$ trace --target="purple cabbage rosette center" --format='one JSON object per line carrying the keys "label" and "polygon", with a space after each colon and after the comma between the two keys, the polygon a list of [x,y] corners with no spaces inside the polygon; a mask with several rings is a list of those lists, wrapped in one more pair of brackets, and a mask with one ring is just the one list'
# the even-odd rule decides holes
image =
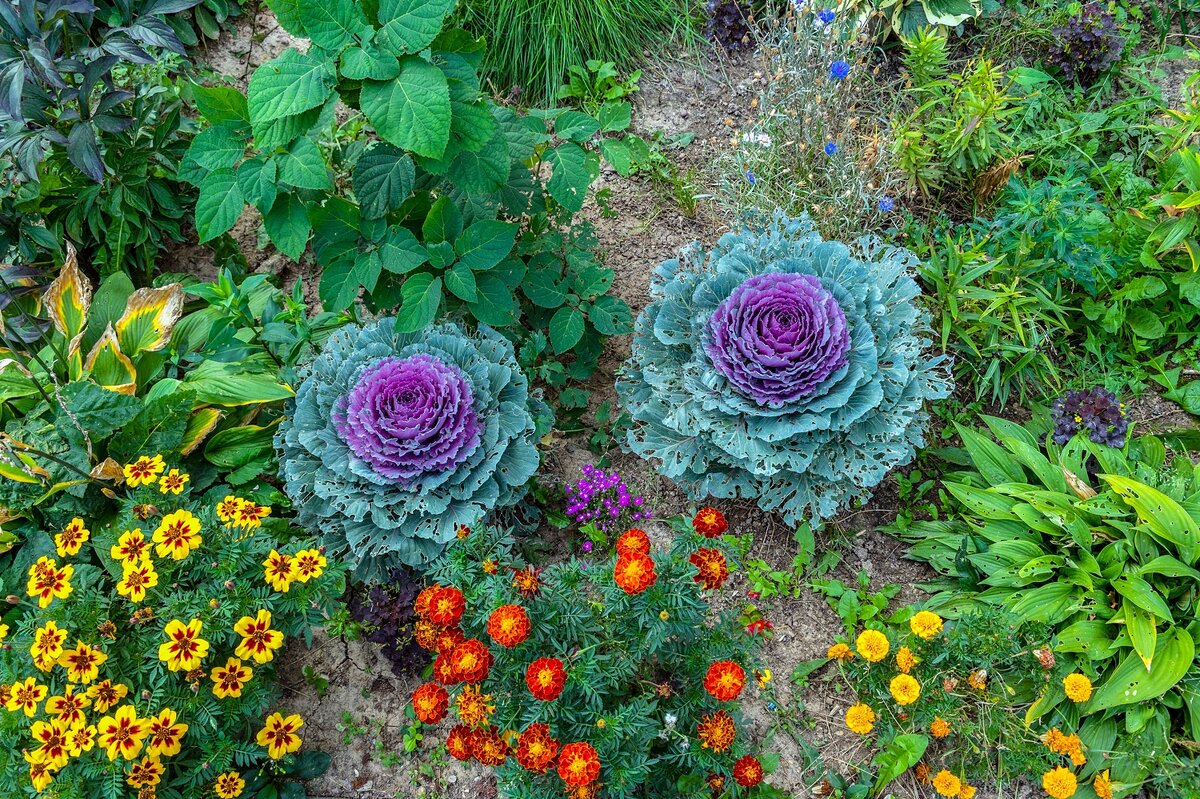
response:
{"label": "purple cabbage rosette center", "polygon": [[388,357],[363,370],[357,382],[335,411],[335,426],[353,453],[381,476],[407,482],[426,474],[447,472],[461,465],[479,444],[481,427],[476,417],[473,392],[466,375],[458,368],[429,355],[418,354],[406,358]]}
{"label": "purple cabbage rosette center", "polygon": [[851,342],[845,314],[832,294],[812,275],[774,272],[751,276],[734,289],[709,318],[706,351],[717,371],[724,376],[734,390],[761,406],[779,408],[807,397],[833,374],[847,363]]}

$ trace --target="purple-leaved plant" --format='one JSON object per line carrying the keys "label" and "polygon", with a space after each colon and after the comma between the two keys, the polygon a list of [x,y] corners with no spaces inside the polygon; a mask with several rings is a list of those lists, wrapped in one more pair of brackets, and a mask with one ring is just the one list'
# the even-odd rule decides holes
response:
{"label": "purple-leaved plant", "polygon": [[651,518],[652,514],[641,495],[633,495],[619,473],[614,470],[606,472],[587,463],[581,470],[584,475],[579,481],[566,484],[566,513],[573,522],[581,526],[591,524],[605,534],[614,530],[621,530],[641,520]]}
{"label": "purple-leaved plant", "polygon": [[1053,402],[1052,419],[1054,424],[1053,441],[1057,444],[1067,444],[1076,433],[1086,431],[1093,442],[1119,448],[1124,445],[1129,423],[1123,407],[1114,393],[1098,386],[1089,389],[1069,392]]}

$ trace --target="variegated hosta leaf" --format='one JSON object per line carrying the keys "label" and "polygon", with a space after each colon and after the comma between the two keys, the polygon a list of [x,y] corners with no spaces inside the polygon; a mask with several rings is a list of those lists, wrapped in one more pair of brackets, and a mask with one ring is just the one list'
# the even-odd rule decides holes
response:
{"label": "variegated hosta leaf", "polygon": [[128,299],[125,311],[117,322],[115,330],[121,352],[132,358],[143,352],[160,350],[170,341],[172,330],[182,314],[184,295],[181,284],[175,283],[161,288],[145,288],[136,290]]}
{"label": "variegated hosta leaf", "polygon": [[75,249],[71,242],[66,242],[67,256],[59,275],[48,287],[44,295],[44,301],[54,327],[68,342],[68,366],[71,379],[78,379],[82,370],[80,342],[87,325],[87,314],[91,304],[92,288],[78,266]]}
{"label": "variegated hosta leaf", "polygon": [[126,394],[133,395],[136,390],[136,370],[131,360],[121,351],[116,333],[110,323],[88,355],[83,368],[96,383],[111,390]]}
{"label": "variegated hosta leaf", "polygon": [[205,440],[221,419],[221,411],[215,408],[209,407],[196,410],[189,420],[184,436],[181,449],[181,455],[189,455]]}

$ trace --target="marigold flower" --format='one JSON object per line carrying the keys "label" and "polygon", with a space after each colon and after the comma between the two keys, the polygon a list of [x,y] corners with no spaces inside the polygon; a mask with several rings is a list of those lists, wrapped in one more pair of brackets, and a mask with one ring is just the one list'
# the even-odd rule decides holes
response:
{"label": "marigold flower", "polygon": [[213,693],[218,699],[233,698],[240,698],[244,687],[252,677],[254,671],[248,666],[244,666],[241,660],[230,656],[224,666],[215,666],[209,676],[213,683]]}
{"label": "marigold flower", "polygon": [[70,581],[75,570],[71,564],[65,564],[60,568],[54,559],[43,556],[29,569],[29,579],[27,583],[27,592],[29,596],[37,598],[39,607],[46,608],[54,598],[64,599],[71,594],[73,589]]}
{"label": "marigold flower", "polygon": [[60,532],[54,538],[57,553],[59,557],[75,556],[79,552],[83,544],[89,540],[90,532],[86,527],[82,519],[76,517]]}
{"label": "marigold flower", "polygon": [[756,681],[760,689],[765,689],[772,679],[772,674],[770,669],[764,669],[761,671],[756,671],[755,674]]}
{"label": "marigold flower", "polygon": [[114,684],[109,680],[104,680],[88,688],[87,693],[88,698],[92,700],[94,710],[99,713],[105,713],[128,695],[128,687],[119,683]]}
{"label": "marigold flower", "polygon": [[148,786],[158,785],[165,770],[161,762],[155,757],[146,756],[138,763],[132,764],[127,774],[127,783],[134,788],[142,789]]}
{"label": "marigold flower", "polygon": [[974,799],[976,792],[975,788],[964,783],[960,789],[958,796],[958,799]]}
{"label": "marigold flower", "polygon": [[872,732],[876,718],[874,711],[866,704],[859,703],[849,707],[845,714],[845,722],[848,729],[859,735],[866,735]]}
{"label": "marigold flower", "polygon": [[431,622],[425,619],[419,619],[414,626],[414,639],[420,647],[428,651],[434,652],[438,651],[438,641],[442,630]]}
{"label": "marigold flower", "polygon": [[67,631],[59,628],[54,620],[48,620],[45,625],[36,630],[30,648],[30,654],[33,659],[55,662],[60,658],[64,651],[63,645],[67,636]]}
{"label": "marigold flower", "polygon": [[758,758],[747,754],[735,762],[733,769],[733,777],[740,786],[748,788],[753,787],[761,783],[764,777],[764,769]]}
{"label": "marigold flower", "polygon": [[318,549],[310,548],[298,551],[294,557],[296,580],[304,584],[312,579],[319,578],[327,566],[327,559]]}
{"label": "marigold flower", "polygon": [[933,787],[938,794],[945,797],[957,797],[962,787],[961,779],[943,768],[933,777],[932,782]]}
{"label": "marigold flower", "polygon": [[853,659],[854,653],[846,643],[838,642],[829,647],[826,654],[826,659],[837,660],[848,660]]}
{"label": "marigold flower", "polygon": [[519,765],[531,772],[539,774],[545,773],[554,761],[560,749],[560,743],[550,735],[549,726],[544,723],[536,723],[530,725],[519,737],[516,749],[516,758]]}
{"label": "marigold flower", "polygon": [[214,784],[214,791],[220,799],[236,799],[241,796],[245,788],[245,782],[237,772],[230,771],[218,775]]}
{"label": "marigold flower", "polygon": [[297,577],[294,559],[290,556],[272,549],[267,559],[263,562],[264,570],[264,579],[272,588],[281,593],[287,593],[290,589],[290,585]]}
{"label": "marigold flower", "polygon": [[416,615],[421,618],[427,618],[433,597],[443,587],[439,584],[435,583],[422,589],[418,594],[414,602],[413,610]]}
{"label": "marigold flower", "polygon": [[155,551],[159,557],[170,557],[178,562],[202,545],[202,539],[200,535],[201,525],[199,519],[186,509],[180,509],[165,516],[152,535],[152,541],[156,544]]}
{"label": "marigold flower", "polygon": [[472,731],[470,737],[470,744],[473,757],[482,764],[493,767],[503,765],[508,755],[508,745],[498,733],[488,728],[479,728]]}
{"label": "marigold flower", "polygon": [[525,609],[518,605],[508,604],[495,609],[489,617],[487,628],[492,639],[505,648],[513,648],[527,640],[531,629],[529,617]]}
{"label": "marigold flower", "polygon": [[732,717],[724,711],[716,711],[716,712],[705,715],[698,724],[697,733],[703,748],[707,748],[716,753],[721,753],[727,750],[733,743],[736,736],[736,728]]}
{"label": "marigold flower", "polygon": [[36,752],[25,751],[23,756],[29,766],[29,779],[36,792],[43,792],[53,781],[53,773],[56,769],[55,765]]}
{"label": "marigold flower", "polygon": [[618,555],[631,554],[640,554],[649,555],[651,551],[651,543],[649,537],[643,530],[632,528],[621,535],[616,542],[615,549]]}
{"label": "marigold flower", "polygon": [[702,547],[689,556],[689,562],[697,568],[697,574],[693,576],[693,580],[707,590],[715,590],[722,587],[729,575],[726,556],[718,549]]}
{"label": "marigold flower", "polygon": [[175,711],[164,707],[157,716],[146,720],[148,737],[146,748],[147,754],[154,757],[173,756],[180,752],[182,738],[189,728],[187,724],[177,723],[177,715]]}
{"label": "marigold flower", "polygon": [[562,661],[556,658],[546,657],[541,657],[532,662],[526,669],[526,683],[532,695],[542,701],[552,701],[560,695],[565,685],[566,676]]}
{"label": "marigold flower", "polygon": [[94,725],[86,725],[81,721],[75,725],[68,724],[69,730],[67,744],[69,753],[73,757],[77,757],[91,750],[95,744],[96,729]]}
{"label": "marigold flower", "polygon": [[170,671],[189,671],[199,668],[201,662],[208,653],[209,643],[199,637],[202,629],[202,622],[198,619],[193,619],[186,624],[179,620],[173,620],[166,625],[164,632],[168,640],[159,646],[158,658],[167,664]]}
{"label": "marigold flower", "polygon": [[568,787],[574,788],[587,785],[595,781],[599,775],[600,769],[600,761],[594,748],[586,742],[576,742],[567,744],[563,747],[558,759],[557,770],[559,776]]}
{"label": "marigold flower", "polygon": [[448,628],[438,629],[435,640],[434,650],[440,653],[449,654],[459,644],[463,642],[465,638],[461,630],[457,626]]}
{"label": "marigold flower", "polygon": [[951,728],[948,722],[936,716],[930,727],[931,734],[936,738],[945,738],[950,734]]}
{"label": "marigold flower", "polygon": [[915,702],[920,694],[920,685],[917,680],[907,674],[900,674],[893,678],[889,685],[890,692],[897,703],[901,705],[909,705]]}
{"label": "marigold flower", "polygon": [[695,515],[692,521],[693,530],[707,538],[715,538],[724,534],[729,527],[723,514],[715,508],[706,506],[700,509]]}
{"label": "marigold flower", "polygon": [[417,717],[423,724],[438,724],[447,716],[449,705],[449,697],[446,691],[439,685],[431,682],[423,684],[416,689],[412,696],[411,703]]}
{"label": "marigold flower", "polygon": [[1075,794],[1078,786],[1077,779],[1074,773],[1065,767],[1059,766],[1043,774],[1042,781],[1042,786],[1046,793],[1053,799],[1068,799]]}
{"label": "marigold flower", "polygon": [[657,578],[654,560],[646,555],[638,553],[619,555],[614,568],[614,581],[626,594],[635,595],[644,591],[653,586]]}
{"label": "marigold flower", "polygon": [[170,493],[176,495],[181,494],[190,478],[188,474],[173,468],[166,473],[160,480],[160,493],[165,494]]}
{"label": "marigold flower", "polygon": [[233,510],[232,518],[226,525],[236,528],[252,530],[261,526],[262,519],[270,515],[271,510],[270,506],[262,506],[251,500],[241,499]]}
{"label": "marigold flower", "polygon": [[916,779],[919,784],[931,784],[931,770],[927,763],[921,761],[916,765],[914,772]]}
{"label": "marigold flower", "polygon": [[234,653],[239,658],[250,660],[260,665],[273,660],[274,652],[283,645],[284,637],[282,632],[271,629],[272,616],[269,610],[260,609],[254,618],[247,616],[241,617],[234,627],[234,631],[243,638]]}
{"label": "marigold flower", "polygon": [[122,562],[122,577],[115,587],[118,594],[127,598],[133,603],[141,603],[145,598],[148,590],[157,586],[159,581],[158,575],[152,563],[147,558],[138,560],[127,560]]}
{"label": "marigold flower", "polygon": [[462,682],[471,683],[478,683],[486,678],[493,662],[494,658],[483,643],[477,639],[469,639],[453,648],[450,657],[456,679]]}
{"label": "marigold flower", "polygon": [[873,663],[882,661],[886,656],[891,646],[885,634],[876,630],[868,629],[860,633],[856,640],[856,649],[859,655],[868,661]]}
{"label": "marigold flower", "polygon": [[510,566],[513,573],[512,585],[524,598],[531,598],[539,595],[543,584],[540,578],[541,569],[529,566],[519,570]]}
{"label": "marigold flower", "polygon": [[45,707],[46,713],[62,721],[66,726],[71,727],[84,724],[86,720],[83,710],[90,706],[91,701],[85,693],[76,693],[76,686],[68,684],[61,695],[52,696],[47,699]]}
{"label": "marigold flower", "polygon": [[1093,783],[1093,789],[1099,799],[1113,799],[1113,788],[1109,770],[1107,769],[1097,775]]}
{"label": "marigold flower", "polygon": [[1082,741],[1076,734],[1067,735],[1062,732],[1055,726],[1042,737],[1043,742],[1052,753],[1069,756],[1076,767],[1086,764],[1086,758],[1083,752]]}
{"label": "marigold flower", "polygon": [[460,723],[451,728],[446,740],[446,747],[449,754],[457,760],[465,762],[472,758],[471,746],[471,730]]}
{"label": "marigold flower", "polygon": [[123,532],[119,537],[117,543],[110,547],[110,556],[115,560],[122,563],[129,562],[135,563],[148,557],[150,545],[139,527]]}
{"label": "marigold flower", "polygon": [[487,558],[481,563],[481,567],[485,574],[492,575],[499,573],[499,567],[495,560],[491,558]]}
{"label": "marigold flower", "polygon": [[469,728],[487,726],[491,714],[495,712],[495,707],[491,702],[493,697],[489,694],[483,694],[479,686],[467,685],[458,695],[455,699],[456,712],[461,724]]}
{"label": "marigold flower", "polygon": [[462,618],[465,608],[465,599],[461,591],[453,586],[438,589],[431,599],[427,615],[431,622],[440,626],[450,626],[457,625]]}
{"label": "marigold flower", "polygon": [[968,676],[967,682],[970,687],[976,690],[981,691],[985,690],[987,686],[987,680],[988,674],[987,670],[973,670]]}
{"label": "marigold flower", "polygon": [[107,654],[78,640],[75,649],[63,651],[58,661],[59,665],[66,669],[68,677],[72,682],[87,684],[95,680],[98,675],[99,667],[108,660]]}
{"label": "marigold flower", "polygon": [[161,456],[157,454],[152,456],[141,456],[131,463],[127,464],[123,467],[123,472],[128,488],[135,488],[141,485],[149,485],[157,481],[158,477],[165,469],[165,465]]}
{"label": "marigold flower", "polygon": [[718,701],[732,701],[740,695],[746,683],[746,672],[741,666],[734,662],[728,660],[715,662],[709,666],[704,681],[705,690]]}
{"label": "marigold flower", "polygon": [[909,674],[919,661],[908,647],[904,646],[899,649],[896,654],[896,661],[898,669],[904,674]]}
{"label": "marigold flower", "polygon": [[266,718],[264,727],[257,733],[256,740],[258,744],[266,749],[270,758],[276,760],[299,749],[303,742],[297,731],[305,725],[299,714],[291,714],[285,718],[281,713],[275,712]]}
{"label": "marigold flower", "polygon": [[724,778],[722,775],[714,773],[710,773],[706,778],[705,782],[714,795],[718,795],[723,791],[725,782]]}
{"label": "marigold flower", "polygon": [[141,752],[144,740],[148,733],[146,721],[138,718],[133,705],[123,705],[111,716],[105,716],[97,723],[98,745],[105,750],[110,761],[115,760],[118,754],[126,760],[132,760]]}
{"label": "marigold flower", "polygon": [[1080,673],[1073,673],[1066,676],[1063,680],[1064,689],[1067,697],[1076,703],[1080,703],[1088,701],[1092,695],[1093,687],[1091,682],[1088,677]]}
{"label": "marigold flower", "polygon": [[215,512],[219,520],[227,527],[232,526],[237,522],[237,512],[243,503],[242,499],[233,495],[228,495],[215,506]]}
{"label": "marigold flower", "polygon": [[932,612],[923,610],[916,613],[910,620],[910,628],[914,634],[926,640],[933,638],[942,630],[943,625],[943,621],[940,616]]}
{"label": "marigold flower", "polygon": [[41,758],[49,762],[56,768],[64,767],[69,759],[68,740],[69,727],[60,720],[56,719],[49,722],[41,721],[36,721],[32,724],[31,731],[32,738],[40,744],[37,753]]}

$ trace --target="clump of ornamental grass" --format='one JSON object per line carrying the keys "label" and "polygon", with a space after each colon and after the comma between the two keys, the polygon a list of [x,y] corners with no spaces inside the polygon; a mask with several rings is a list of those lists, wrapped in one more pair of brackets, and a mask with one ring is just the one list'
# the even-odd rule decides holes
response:
{"label": "clump of ornamental grass", "polygon": [[895,165],[887,125],[900,97],[880,79],[875,46],[869,32],[870,20],[811,3],[764,22],[759,53],[765,78],[756,119],[733,137],[729,151],[719,159],[721,200],[739,216],[755,218],[765,209],[779,209],[794,217],[808,212],[824,237],[845,239],[888,226],[901,201],[905,181]]}
{"label": "clump of ornamental grass", "polygon": [[669,549],[655,550],[645,532],[632,528],[618,537],[614,556],[592,561],[574,559],[539,569],[520,561],[511,536],[481,526],[453,544],[428,574],[433,582],[416,598],[417,640],[431,652],[433,679],[414,691],[411,710],[422,725],[445,725],[445,745],[451,757],[495,768],[502,794],[537,799],[569,797],[699,794],[708,786],[728,786],[738,796],[777,796],[763,780],[778,759],[759,754],[739,711],[739,700],[757,690],[766,690],[769,674],[760,668],[753,641],[730,612],[717,613],[708,602],[721,591],[733,566],[731,547],[707,513],[696,526],[675,518],[676,538]]}
{"label": "clump of ornamental grass", "polygon": [[1113,392],[1099,386],[1088,389],[1068,392],[1053,402],[1051,416],[1054,427],[1052,434],[1054,444],[1066,444],[1078,433],[1085,432],[1090,440],[1096,443],[1119,448],[1124,446],[1130,422],[1125,412],[1125,407]]}
{"label": "clump of ornamental grass", "polygon": [[322,624],[344,585],[343,569],[327,561],[322,549],[301,537],[258,496],[233,494],[221,485],[195,490],[189,476],[154,456],[143,456],[123,468],[123,487],[105,492],[109,504],[85,518],[59,510],[70,501],[55,503],[41,524],[25,523],[25,542],[0,584],[13,602],[0,624],[0,704],[9,711],[0,723],[0,784],[68,799],[108,799],[115,796],[216,796],[231,799],[297,764],[304,719],[278,707],[275,661],[285,641]]}

